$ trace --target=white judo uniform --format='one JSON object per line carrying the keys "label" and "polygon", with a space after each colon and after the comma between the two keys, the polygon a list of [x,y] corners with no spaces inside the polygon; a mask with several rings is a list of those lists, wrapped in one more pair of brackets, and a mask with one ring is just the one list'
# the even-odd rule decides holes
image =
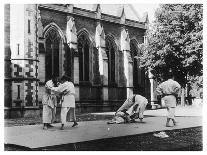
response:
{"label": "white judo uniform", "polygon": [[61,105],[61,123],[64,124],[66,123],[67,114],[70,109],[71,109],[70,118],[73,117],[72,119],[75,120],[75,89],[73,83],[71,82],[65,81],[67,82],[65,82],[61,84],[57,87],[53,87],[51,90],[58,93],[62,93],[63,95],[62,94]]}
{"label": "white judo uniform", "polygon": [[49,124],[53,122],[55,118],[56,111],[57,101],[56,95],[50,90],[54,85],[52,81],[53,80],[50,80],[46,82],[45,87],[45,93],[42,98],[43,110],[43,123],[49,123]]}
{"label": "white judo uniform", "polygon": [[165,81],[159,85],[158,86],[156,90],[157,94],[160,95],[161,95],[166,107],[167,107],[168,113],[168,118],[170,118],[174,119],[176,103],[177,103],[176,98],[176,97],[179,93],[181,88],[180,84],[172,79],[167,79],[169,80]]}
{"label": "white judo uniform", "polygon": [[124,123],[136,118],[131,118],[134,114],[138,116],[139,119],[143,119],[144,115],[143,116],[147,103],[148,105],[148,100],[144,97],[140,95],[136,95],[129,97],[124,103],[116,112],[114,117],[110,123],[115,123],[119,124],[120,123]]}

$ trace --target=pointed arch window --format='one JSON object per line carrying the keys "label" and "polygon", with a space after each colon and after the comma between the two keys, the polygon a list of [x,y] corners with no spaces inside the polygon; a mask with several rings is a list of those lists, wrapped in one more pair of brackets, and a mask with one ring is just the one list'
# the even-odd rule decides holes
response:
{"label": "pointed arch window", "polygon": [[139,75],[138,70],[139,63],[138,56],[138,50],[135,44],[131,42],[130,43],[130,47],[131,53],[130,51],[131,55],[131,56],[133,60],[133,85],[135,88],[138,87],[139,81],[138,82],[139,78],[138,73]]}
{"label": "pointed arch window", "polygon": [[115,44],[112,40],[108,39],[106,39],[106,52],[108,59],[108,80],[110,84],[114,84],[115,82]]}
{"label": "pointed arch window", "polygon": [[47,80],[51,79],[52,75],[60,76],[59,75],[59,63],[60,47],[61,41],[60,36],[56,30],[52,29],[51,30],[50,29],[46,35],[46,42],[45,40],[46,48],[46,56],[45,54],[46,69],[45,74],[46,72],[46,78]]}
{"label": "pointed arch window", "polygon": [[78,45],[79,61],[79,80],[82,81],[89,81],[89,57],[90,43],[87,37],[83,34],[78,38]]}

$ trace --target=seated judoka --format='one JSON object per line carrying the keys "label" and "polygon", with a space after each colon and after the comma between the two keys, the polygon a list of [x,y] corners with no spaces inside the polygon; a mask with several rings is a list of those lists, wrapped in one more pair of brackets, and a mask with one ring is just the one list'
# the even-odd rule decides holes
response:
{"label": "seated judoka", "polygon": [[111,121],[107,122],[109,124],[113,124],[128,123],[135,122],[135,119],[139,118],[142,123],[143,118],[143,114],[146,107],[148,103],[148,100],[144,97],[140,95],[136,94],[134,94],[134,95],[126,99],[126,100],[122,106],[117,110],[114,117]]}

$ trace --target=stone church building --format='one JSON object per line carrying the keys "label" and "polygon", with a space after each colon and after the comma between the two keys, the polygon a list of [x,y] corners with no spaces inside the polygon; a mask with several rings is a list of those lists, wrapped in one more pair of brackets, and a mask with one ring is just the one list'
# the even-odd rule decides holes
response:
{"label": "stone church building", "polygon": [[60,77],[65,74],[70,76],[74,82],[76,93],[76,105],[78,112],[114,111],[122,104],[126,98],[134,93],[138,93],[148,98],[150,104],[154,97],[151,95],[154,89],[148,75],[141,69],[139,60],[140,52],[139,45],[145,42],[145,35],[148,25],[148,17],[146,13],[141,18],[131,4],[123,4],[125,5],[99,4],[95,5],[89,4],[85,5],[67,4],[19,4],[13,5],[8,3],[5,7],[5,55],[4,59],[5,67],[4,93],[5,105],[5,117],[28,117],[40,114],[42,106],[41,99],[45,90],[44,86],[46,81],[54,74]]}

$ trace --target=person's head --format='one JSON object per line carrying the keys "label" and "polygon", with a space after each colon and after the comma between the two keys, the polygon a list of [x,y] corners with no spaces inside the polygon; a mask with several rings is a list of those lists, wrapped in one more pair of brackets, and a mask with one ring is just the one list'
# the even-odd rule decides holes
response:
{"label": "person's head", "polygon": [[66,75],[63,75],[61,79],[62,82],[69,81],[71,81],[71,78]]}
{"label": "person's head", "polygon": [[57,85],[58,79],[59,78],[55,75],[52,75],[52,83],[53,81],[54,85]]}

